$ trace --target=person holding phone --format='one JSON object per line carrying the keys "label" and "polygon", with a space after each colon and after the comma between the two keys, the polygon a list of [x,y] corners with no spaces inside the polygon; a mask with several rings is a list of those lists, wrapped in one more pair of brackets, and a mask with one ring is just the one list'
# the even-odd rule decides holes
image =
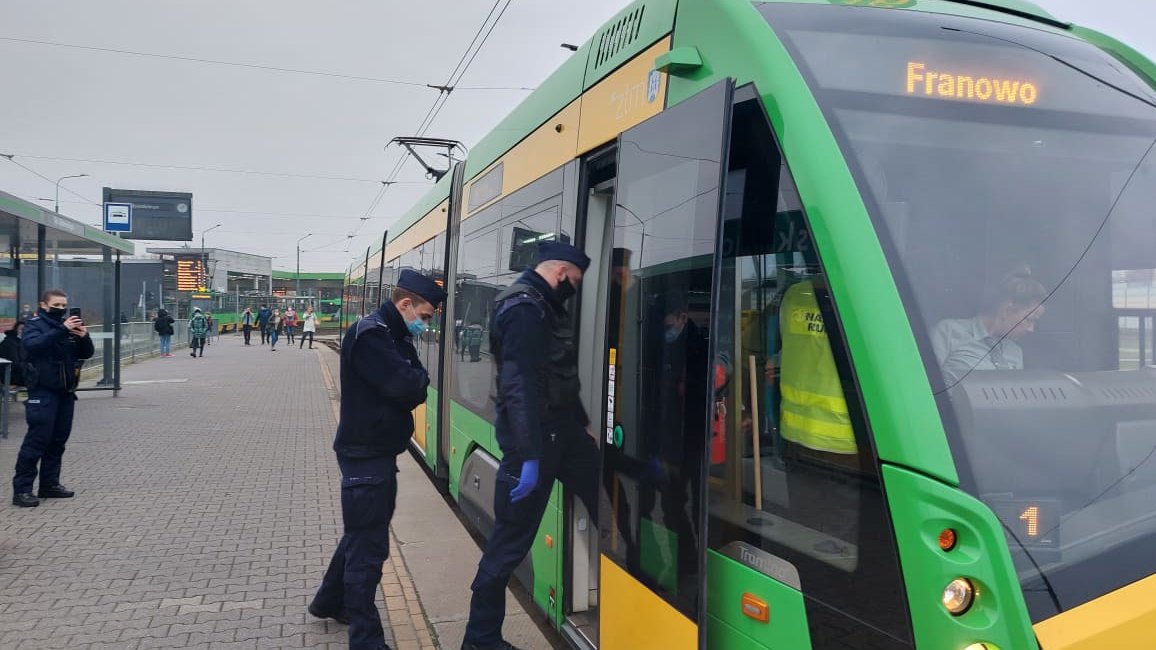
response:
{"label": "person holding phone", "polygon": [[[25,371],[28,396],[25,407],[28,429],[19,452],[13,482],[13,504],[20,507],[36,507],[42,498],[71,498],[75,493],[60,484],[63,453],[72,428],[77,386],[83,361],[94,356],[94,346],[78,308],[68,309],[68,295],[60,289],[50,289],[41,296],[38,313],[25,324],[22,343],[27,358]],[[31,491],[39,473],[38,499]]]}

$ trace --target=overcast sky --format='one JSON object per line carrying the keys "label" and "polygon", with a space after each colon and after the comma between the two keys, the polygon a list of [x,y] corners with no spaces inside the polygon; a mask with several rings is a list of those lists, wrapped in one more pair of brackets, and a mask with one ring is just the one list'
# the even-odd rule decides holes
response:
{"label": "overcast sky", "polygon": [[[438,94],[422,84],[443,84],[493,6],[492,0],[343,0],[336,2],[213,0],[0,0],[0,39],[17,39],[372,78],[376,80],[343,78],[0,40],[0,151],[48,178],[84,173],[90,176],[64,181],[61,196],[61,212],[95,225],[100,222],[101,187],[193,192],[194,233],[223,224],[205,237],[208,245],[275,257],[274,269],[294,270],[296,241],[303,236],[301,270],[342,271],[431,185],[415,162],[408,163],[367,222],[361,220],[402,154],[382,147],[397,135],[413,135]],[[520,101],[570,55],[559,43],[581,43],[625,4],[625,0],[514,0],[428,133],[473,145]],[[1038,0],[1057,17],[1106,31],[1156,59],[1156,5],[1138,0]],[[30,200],[53,197],[54,185],[0,158],[0,189]],[[176,169],[171,167],[217,168],[235,172]]]}

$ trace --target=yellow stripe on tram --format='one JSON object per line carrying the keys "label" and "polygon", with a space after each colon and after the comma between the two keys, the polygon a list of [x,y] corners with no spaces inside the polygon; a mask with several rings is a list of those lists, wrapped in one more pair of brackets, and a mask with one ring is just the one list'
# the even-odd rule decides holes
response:
{"label": "yellow stripe on tram", "polygon": [[1156,576],[1151,576],[1039,623],[1034,628],[1042,650],[1117,650],[1151,648],[1156,647]]}
{"label": "yellow stripe on tram", "polygon": [[697,650],[698,626],[607,557],[601,555],[600,610],[600,650]]}

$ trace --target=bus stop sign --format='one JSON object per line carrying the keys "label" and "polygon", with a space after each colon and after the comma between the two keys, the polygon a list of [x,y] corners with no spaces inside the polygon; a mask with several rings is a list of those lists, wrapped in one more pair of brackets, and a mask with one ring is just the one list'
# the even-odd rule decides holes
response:
{"label": "bus stop sign", "polygon": [[107,232],[117,232],[132,233],[132,205],[127,203],[111,203],[105,202],[104,209],[103,229]]}

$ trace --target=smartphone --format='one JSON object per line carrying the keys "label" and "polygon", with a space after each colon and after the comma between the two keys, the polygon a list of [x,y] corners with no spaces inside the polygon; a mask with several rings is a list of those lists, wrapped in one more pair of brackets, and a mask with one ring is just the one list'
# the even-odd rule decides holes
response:
{"label": "smartphone", "polygon": [[82,318],[82,312],[80,308],[76,307],[73,307],[68,309],[68,317],[73,317]]}

